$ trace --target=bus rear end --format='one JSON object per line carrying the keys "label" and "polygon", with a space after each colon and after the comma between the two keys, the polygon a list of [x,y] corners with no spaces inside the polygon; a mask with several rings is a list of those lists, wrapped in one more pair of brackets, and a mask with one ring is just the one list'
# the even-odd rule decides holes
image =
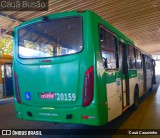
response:
{"label": "bus rear end", "polygon": [[[89,43],[86,39],[84,33],[85,32],[86,34],[88,30],[87,26],[87,19],[89,16],[89,14],[81,13],[78,16],[76,12],[66,15],[65,13],[47,16],[38,18],[25,23],[21,25],[16,28],[14,33],[15,37],[14,52],[14,83],[15,101],[16,113],[17,117],[23,119],[28,120],[47,121],[51,122],[74,123],[81,123],[86,122],[81,120],[88,118],[90,114],[95,115],[96,109],[94,112],[95,107],[93,106],[94,102],[94,76],[93,49],[88,47]],[[99,124],[95,121],[91,120],[88,124],[95,125]],[[88,51],[90,51],[90,55],[88,55]],[[94,119],[96,118],[92,116]]]}

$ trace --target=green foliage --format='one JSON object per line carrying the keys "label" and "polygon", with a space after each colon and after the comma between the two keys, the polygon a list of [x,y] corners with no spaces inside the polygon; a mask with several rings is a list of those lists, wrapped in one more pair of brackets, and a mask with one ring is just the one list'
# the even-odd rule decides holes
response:
{"label": "green foliage", "polygon": [[12,41],[12,39],[0,38],[0,54],[8,54],[12,55],[13,39]]}

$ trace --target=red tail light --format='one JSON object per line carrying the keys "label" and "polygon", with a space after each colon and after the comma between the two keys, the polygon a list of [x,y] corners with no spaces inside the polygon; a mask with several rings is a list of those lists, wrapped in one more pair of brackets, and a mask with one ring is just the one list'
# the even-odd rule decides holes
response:
{"label": "red tail light", "polygon": [[93,98],[94,84],[94,70],[92,65],[86,72],[85,74],[84,81],[83,93],[83,97],[82,102],[83,102],[83,106],[87,106],[92,102]]}
{"label": "red tail light", "polygon": [[20,90],[19,90],[18,77],[16,73],[14,71],[14,80],[15,90],[16,98],[18,103],[21,103]]}

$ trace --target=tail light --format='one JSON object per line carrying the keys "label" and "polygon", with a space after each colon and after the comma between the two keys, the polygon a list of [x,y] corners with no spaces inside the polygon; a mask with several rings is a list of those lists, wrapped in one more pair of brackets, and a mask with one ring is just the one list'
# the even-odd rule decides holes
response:
{"label": "tail light", "polygon": [[18,103],[21,103],[20,90],[19,90],[18,77],[16,73],[14,71],[14,80],[15,90],[16,98]]}
{"label": "tail light", "polygon": [[82,100],[83,106],[87,106],[92,102],[93,98],[94,84],[94,70],[92,65],[86,72],[85,75],[84,80],[83,95],[83,99]]}

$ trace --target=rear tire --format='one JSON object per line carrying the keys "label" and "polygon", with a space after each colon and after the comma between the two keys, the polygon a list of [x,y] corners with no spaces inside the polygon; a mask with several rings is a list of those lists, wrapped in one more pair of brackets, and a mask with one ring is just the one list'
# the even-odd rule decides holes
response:
{"label": "rear tire", "polygon": [[134,100],[133,109],[136,110],[138,108],[139,104],[139,90],[138,85],[136,85],[134,91]]}

